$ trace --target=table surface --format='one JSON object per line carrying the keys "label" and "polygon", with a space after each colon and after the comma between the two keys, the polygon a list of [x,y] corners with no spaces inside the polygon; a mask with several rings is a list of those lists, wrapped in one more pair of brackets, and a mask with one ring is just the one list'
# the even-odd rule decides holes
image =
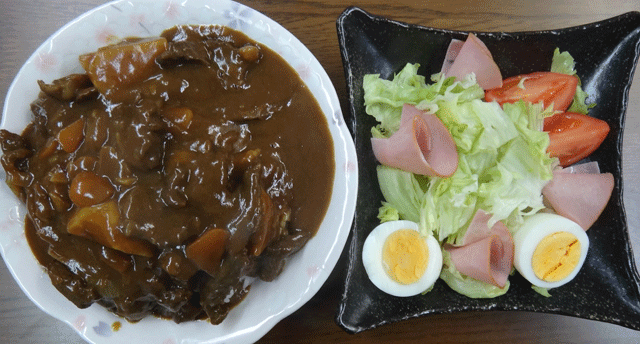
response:
{"label": "table surface", "polygon": [[[561,28],[601,20],[630,11],[640,11],[640,0],[548,0],[544,1],[480,0],[417,1],[353,0],[349,2],[338,0],[268,0],[252,1],[240,0],[239,2],[256,9],[281,24],[303,42],[323,65],[334,84],[343,108],[347,109],[346,86],[338,44],[335,21],[347,5],[358,6],[371,13],[410,23],[447,29],[489,31],[517,31]],[[319,342],[365,343],[393,341],[397,343],[452,342],[504,342],[619,343],[640,343],[640,332],[610,324],[564,316],[522,312],[472,312],[424,317],[384,326],[354,335],[345,332],[334,322],[341,291],[345,262],[343,258],[322,288],[306,305],[279,323],[261,339],[259,343],[302,342],[306,343]],[[3,0],[0,12],[0,99],[4,100],[10,84],[22,64],[43,41],[66,23],[84,12],[105,2],[100,0],[51,1],[47,0]],[[83,339],[69,327],[46,314],[34,305],[19,288],[4,264],[0,264],[0,343],[83,343]],[[636,73],[632,87],[624,137],[623,156],[624,201],[636,262],[640,261],[640,212],[634,211],[640,207],[640,73]]]}

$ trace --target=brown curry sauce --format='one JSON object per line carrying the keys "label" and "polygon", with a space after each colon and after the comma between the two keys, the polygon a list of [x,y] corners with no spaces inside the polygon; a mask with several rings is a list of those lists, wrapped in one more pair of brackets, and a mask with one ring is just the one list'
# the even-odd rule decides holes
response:
{"label": "brown curry sauce", "polygon": [[218,325],[249,290],[248,279],[254,277],[269,281],[279,276],[288,257],[302,248],[316,232],[328,208],[335,168],[333,146],[326,120],[315,99],[293,69],[274,52],[237,31],[221,26],[180,26],[164,31],[160,38],[130,39],[79,58],[87,74],[74,74],[49,83],[39,82],[42,93],[32,104],[34,120],[20,136],[1,130],[0,137],[8,185],[27,206],[26,236],[38,261],[46,268],[54,286],[78,307],[84,308],[96,302],[128,320],[134,322],[150,314],[180,322],[206,318]]}

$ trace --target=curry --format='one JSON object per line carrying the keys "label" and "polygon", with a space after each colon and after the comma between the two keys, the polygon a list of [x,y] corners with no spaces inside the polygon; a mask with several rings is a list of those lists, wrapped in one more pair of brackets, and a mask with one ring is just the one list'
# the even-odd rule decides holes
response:
{"label": "curry", "polygon": [[299,75],[279,55],[240,32],[221,26],[179,26],[164,31],[160,37],[130,38],[78,57],[86,73],[72,74],[49,83],[39,81],[40,95],[31,105],[34,118],[21,135],[2,130],[0,136],[8,185],[27,207],[26,235],[34,255],[47,271],[55,288],[81,309],[96,302],[129,321],[137,321],[150,314],[180,322],[206,318],[218,325],[249,291],[252,279],[271,281],[281,273],[288,258],[302,248],[316,233],[325,215],[330,200],[335,167],[333,145],[325,115]]}

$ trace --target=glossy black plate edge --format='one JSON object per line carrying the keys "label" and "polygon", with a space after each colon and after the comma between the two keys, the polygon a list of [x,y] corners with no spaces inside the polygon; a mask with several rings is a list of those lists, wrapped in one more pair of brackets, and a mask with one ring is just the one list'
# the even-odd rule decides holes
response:
{"label": "glossy black plate edge", "polygon": [[[346,115],[346,121],[354,135],[354,140],[358,139],[355,134],[356,116],[357,111],[351,61],[349,59],[348,48],[345,44],[345,31],[344,22],[354,15],[365,15],[371,22],[382,22],[401,26],[407,28],[461,36],[467,34],[459,31],[437,29],[399,22],[382,17],[371,15],[358,7],[348,7],[339,17],[337,21],[337,28],[349,100],[349,111]],[[467,307],[463,309],[457,309],[441,310],[437,312],[419,312],[380,321],[376,323],[362,326],[351,322],[344,318],[346,298],[355,263],[355,259],[349,259],[342,299],[336,315],[336,321],[346,332],[355,333],[384,324],[432,313],[448,313],[461,311],[482,310],[513,310],[513,307],[506,307],[497,303],[483,307]],[[630,259],[626,261],[626,267],[635,286],[635,301],[639,298],[638,286],[640,282],[628,238],[628,231],[622,195],[621,158],[616,161],[615,171],[620,175],[619,184],[616,188],[619,192],[612,197],[618,205],[621,217],[618,224],[623,229],[623,233],[626,237],[624,251]],[[563,29],[540,31],[519,32],[516,34],[537,34],[543,32],[569,30],[579,30],[589,27],[598,26],[617,21],[640,21],[640,12],[630,12],[598,22]],[[619,120],[619,128],[623,128],[624,120],[631,80],[640,52],[640,43],[636,42],[633,60],[630,72],[625,83],[621,106],[621,114]],[[608,322],[635,329],[640,329],[640,323],[637,319],[633,321],[613,318],[602,319],[594,318],[598,320]],[[350,240],[349,251],[350,258],[357,253],[357,245],[358,234],[355,227]],[[545,309],[543,313],[553,313],[590,319],[589,315],[572,313],[557,309]],[[622,130],[618,130],[616,150],[620,158],[622,153]],[[488,35],[510,35],[505,33],[484,33]],[[539,311],[535,309],[520,309],[526,310]],[[359,203],[364,201],[359,196]],[[362,184],[359,188],[360,195]],[[355,218],[354,224],[358,222]],[[355,212],[357,217],[359,212]]]}

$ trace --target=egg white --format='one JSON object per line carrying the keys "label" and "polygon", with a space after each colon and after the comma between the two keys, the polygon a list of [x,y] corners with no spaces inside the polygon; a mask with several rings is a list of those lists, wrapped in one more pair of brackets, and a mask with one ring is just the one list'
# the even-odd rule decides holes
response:
{"label": "egg white", "polygon": [[362,257],[365,270],[369,278],[375,286],[384,292],[391,295],[401,297],[407,297],[416,295],[429,289],[439,277],[442,266],[442,254],[440,246],[437,240],[431,235],[425,238],[423,238],[426,242],[429,253],[427,267],[424,273],[420,279],[414,283],[410,284],[401,284],[392,279],[386,272],[383,266],[383,260],[382,256],[384,243],[390,234],[398,230],[405,229],[409,229],[419,231],[418,226],[415,222],[400,220],[382,223],[373,230],[368,236],[364,243],[363,248]]}
{"label": "egg white", "polygon": [[[572,280],[579,272],[585,260],[589,246],[589,240],[584,230],[575,222],[559,215],[550,213],[538,213],[525,220],[524,224],[514,235],[515,252],[514,265],[519,273],[532,284],[536,286],[549,289],[561,286]],[[581,246],[580,258],[578,263],[574,269],[568,276],[561,280],[553,282],[547,282],[537,277],[534,272],[532,266],[532,256],[539,242],[546,236],[559,231],[568,232],[576,236]]]}

